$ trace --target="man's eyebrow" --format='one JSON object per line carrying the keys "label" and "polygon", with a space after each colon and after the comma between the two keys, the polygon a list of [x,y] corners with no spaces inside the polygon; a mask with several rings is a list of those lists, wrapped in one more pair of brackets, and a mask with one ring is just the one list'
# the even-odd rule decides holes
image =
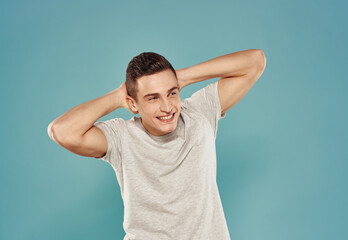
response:
{"label": "man's eyebrow", "polygon": [[[143,99],[144,98],[151,96],[155,96],[153,95],[157,96],[161,94],[158,93],[151,93],[144,95]],[[178,89],[178,87],[176,86],[174,87],[173,87],[167,91],[169,93],[174,90]]]}

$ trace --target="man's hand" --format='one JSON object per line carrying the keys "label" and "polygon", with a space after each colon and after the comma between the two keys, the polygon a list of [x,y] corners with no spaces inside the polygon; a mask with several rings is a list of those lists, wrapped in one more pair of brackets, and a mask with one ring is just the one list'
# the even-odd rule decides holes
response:
{"label": "man's hand", "polygon": [[180,93],[181,89],[190,84],[187,78],[185,78],[185,76],[183,74],[183,69],[177,69],[179,70],[175,70],[177,76],[179,88],[179,91]]}
{"label": "man's hand", "polygon": [[127,94],[126,83],[124,82],[115,90],[119,91],[119,95],[121,102],[121,107],[125,108],[129,111],[134,114],[137,114],[138,112],[139,111],[134,112],[134,111],[130,109],[126,99],[128,95],[129,98],[128,92]]}

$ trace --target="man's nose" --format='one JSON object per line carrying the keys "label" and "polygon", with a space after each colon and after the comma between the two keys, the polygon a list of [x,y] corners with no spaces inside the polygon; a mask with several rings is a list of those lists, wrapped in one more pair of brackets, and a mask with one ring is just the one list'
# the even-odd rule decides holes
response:
{"label": "man's nose", "polygon": [[164,112],[170,113],[172,109],[172,105],[170,101],[168,99],[164,99],[161,101],[160,110]]}

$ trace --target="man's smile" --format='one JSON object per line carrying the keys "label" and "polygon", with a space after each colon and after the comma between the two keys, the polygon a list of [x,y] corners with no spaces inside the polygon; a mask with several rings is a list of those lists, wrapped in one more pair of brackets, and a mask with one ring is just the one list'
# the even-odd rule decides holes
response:
{"label": "man's smile", "polygon": [[173,118],[174,120],[175,113],[176,112],[172,113],[172,114],[159,117],[155,117],[158,119],[162,122],[169,123],[167,122],[172,122]]}

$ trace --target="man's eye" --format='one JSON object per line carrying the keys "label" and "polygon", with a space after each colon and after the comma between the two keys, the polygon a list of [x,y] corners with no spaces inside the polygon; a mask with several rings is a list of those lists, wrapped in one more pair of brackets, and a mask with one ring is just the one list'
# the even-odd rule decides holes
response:
{"label": "man's eye", "polygon": [[149,98],[149,100],[155,100],[156,98],[157,97],[153,97]]}
{"label": "man's eye", "polygon": [[176,92],[172,92],[171,95],[176,95]]}

